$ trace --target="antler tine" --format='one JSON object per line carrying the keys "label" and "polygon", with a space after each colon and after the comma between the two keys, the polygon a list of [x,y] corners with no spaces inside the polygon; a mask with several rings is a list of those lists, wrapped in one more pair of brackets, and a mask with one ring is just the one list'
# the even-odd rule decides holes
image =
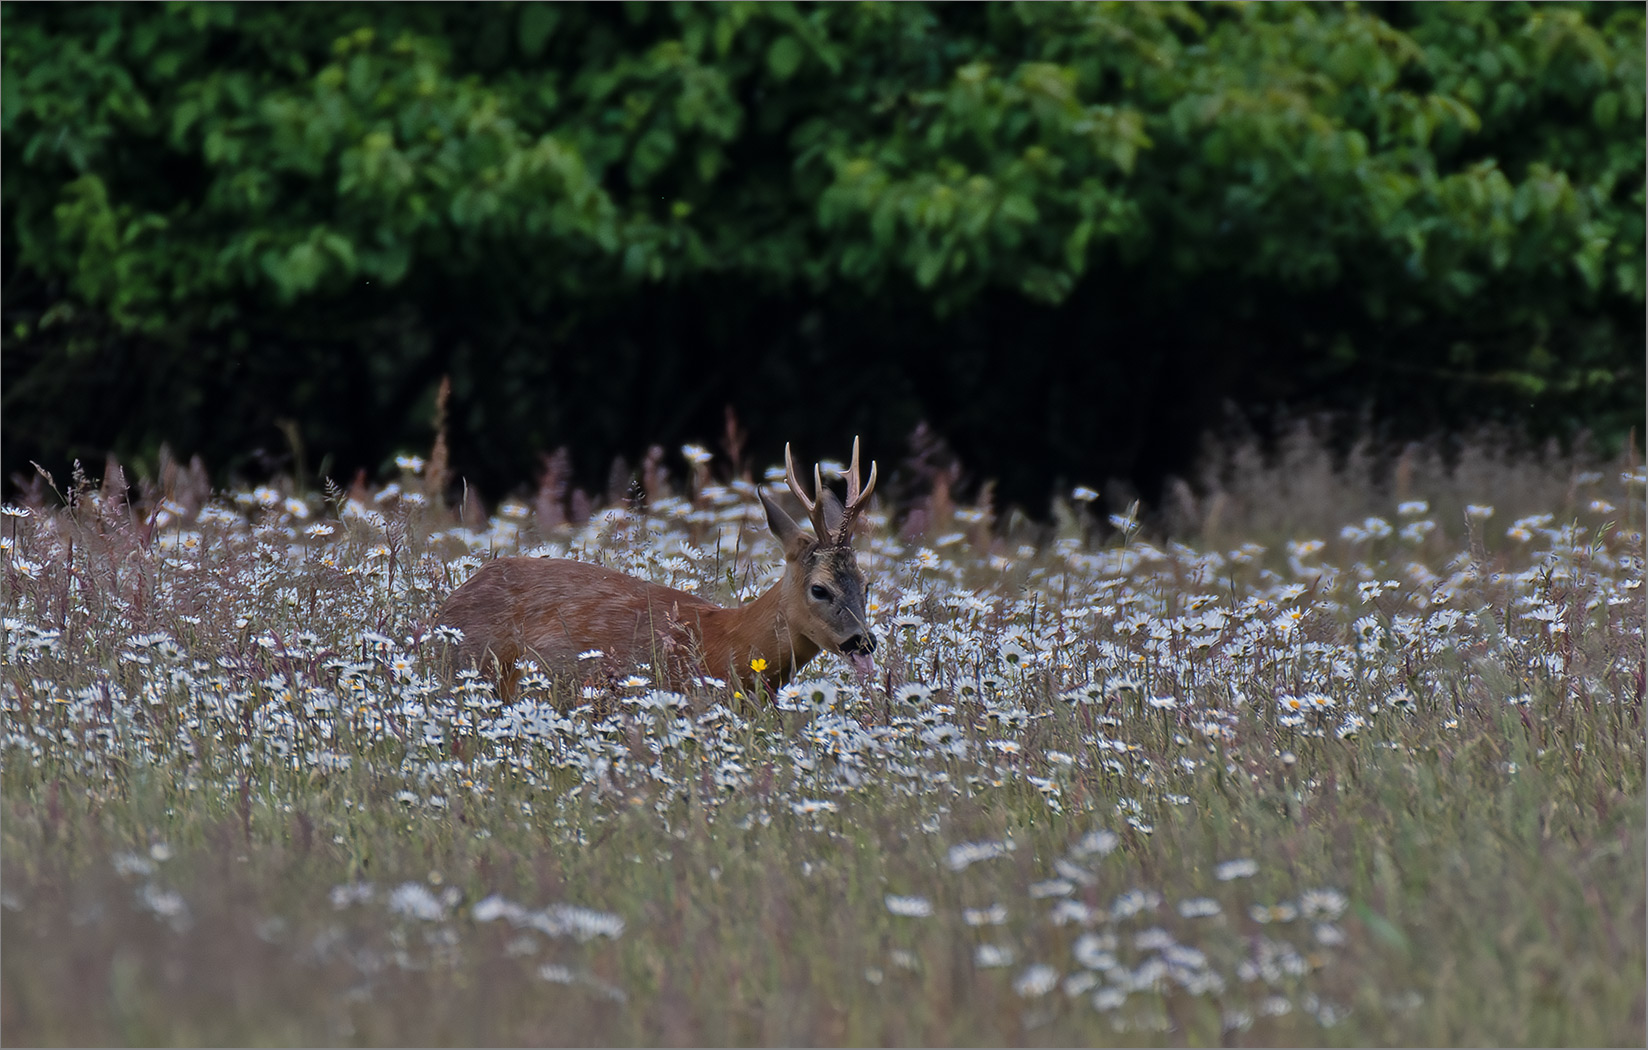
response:
{"label": "antler tine", "polygon": [[855,435],[851,465],[846,477],[847,487],[846,507],[855,507],[861,505],[874,489],[876,478],[876,462],[872,461],[870,476],[867,484],[861,489],[860,484],[860,461],[859,438]]}
{"label": "antler tine", "polygon": [[806,511],[813,525],[815,533],[823,541],[827,542],[828,530],[825,524],[823,512],[820,506],[821,496],[824,490],[820,468],[816,464],[814,470],[814,496],[810,499],[804,491],[797,476],[789,443],[786,443],[785,455],[786,469],[786,480],[790,489]]}
{"label": "antler tine", "polygon": [[847,497],[837,541],[841,545],[849,545],[852,529],[860,512],[874,489],[877,478],[877,465],[873,460],[868,481],[861,489],[860,484],[860,467],[859,438],[855,436],[851,465],[847,474]]}
{"label": "antler tine", "polygon": [[859,438],[855,436],[852,456],[848,470],[845,476],[846,486],[846,497],[845,506],[851,507],[859,496]]}
{"label": "antler tine", "polygon": [[[816,508],[816,493],[818,489],[815,480],[815,498],[809,499],[802,488],[797,476],[789,442],[787,442],[785,449],[786,481],[790,489],[807,512],[810,517]],[[815,478],[817,473],[815,466]]]}

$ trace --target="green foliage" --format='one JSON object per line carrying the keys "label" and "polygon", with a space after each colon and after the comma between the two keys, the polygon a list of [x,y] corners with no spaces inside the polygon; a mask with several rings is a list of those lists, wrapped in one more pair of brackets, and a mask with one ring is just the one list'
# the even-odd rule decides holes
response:
{"label": "green foliage", "polygon": [[[256,342],[308,361],[354,352],[440,371],[444,349],[359,348],[390,313],[443,344],[452,329],[481,344],[493,370],[576,344],[569,332],[645,308],[662,286],[734,316],[745,299],[934,318],[932,346],[905,348],[911,370],[947,367],[944,325],[992,302],[1079,318],[1121,287],[1150,314],[1140,324],[1215,356],[1180,304],[1200,299],[1215,328],[1256,317],[1281,317],[1232,353],[1247,371],[1288,371],[1280,389],[1227,389],[1218,395],[1355,407],[1363,383],[1380,408],[1403,412],[1414,384],[1428,387],[1426,423],[1516,406],[1548,431],[1582,420],[1616,438],[1638,419],[1642,368],[1644,19],[1639,5],[1423,5],[1376,11],[1342,4],[694,5],[182,5],[7,5],[4,10],[3,196],[8,340],[30,369],[54,369],[115,339],[139,339],[168,361],[201,344]],[[737,337],[723,333],[682,351],[725,362]],[[304,420],[326,409],[294,392],[283,411]],[[550,331],[533,347],[512,337],[523,327]],[[150,424],[120,441],[154,441]]]}

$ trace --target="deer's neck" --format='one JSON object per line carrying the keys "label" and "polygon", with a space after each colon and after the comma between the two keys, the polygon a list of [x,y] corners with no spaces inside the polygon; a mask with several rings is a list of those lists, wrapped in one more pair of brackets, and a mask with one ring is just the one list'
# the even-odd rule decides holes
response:
{"label": "deer's neck", "polygon": [[[792,632],[783,611],[782,580],[760,596],[743,606],[707,611],[701,615],[702,644],[706,670],[716,676],[729,674],[748,688],[760,677],[771,691],[789,682],[797,670],[820,652],[820,648],[806,637]],[[752,663],[765,661],[764,671],[758,673],[752,670]]]}

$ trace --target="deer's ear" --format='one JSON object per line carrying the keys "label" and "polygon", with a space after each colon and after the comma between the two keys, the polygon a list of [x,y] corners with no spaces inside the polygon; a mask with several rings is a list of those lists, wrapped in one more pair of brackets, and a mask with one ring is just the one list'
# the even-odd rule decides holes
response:
{"label": "deer's ear", "polygon": [[819,537],[820,542],[826,545],[833,544],[840,535],[844,514],[843,506],[837,497],[826,488],[818,498],[819,511],[827,534]]}
{"label": "deer's ear", "polygon": [[783,547],[787,561],[796,561],[803,557],[814,542],[789,515],[764,493],[759,493],[761,501],[766,512],[770,529]]}

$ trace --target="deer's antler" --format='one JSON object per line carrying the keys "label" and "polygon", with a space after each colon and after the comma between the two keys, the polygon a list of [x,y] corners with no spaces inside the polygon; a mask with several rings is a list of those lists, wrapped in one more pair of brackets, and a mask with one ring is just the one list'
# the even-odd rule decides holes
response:
{"label": "deer's antler", "polygon": [[877,478],[877,464],[872,460],[869,478],[861,487],[860,472],[859,439],[855,437],[851,465],[846,475],[847,497],[840,521],[831,529],[829,520],[834,510],[825,511],[825,491],[821,469],[815,465],[813,473],[813,496],[809,496],[803,488],[796,470],[790,445],[785,447],[786,481],[791,491],[806,510],[821,543],[826,546],[849,546],[854,525],[875,486]]}
{"label": "deer's antler", "polygon": [[877,465],[873,460],[867,483],[860,487],[860,470],[859,439],[855,435],[851,465],[846,477],[847,496],[837,539],[837,545],[845,546],[850,543],[853,527],[861,511],[875,487],[877,479]]}
{"label": "deer's antler", "polygon": [[786,443],[785,451],[786,481],[790,489],[806,511],[821,542],[828,543],[830,535],[821,506],[820,495],[823,491],[821,470],[815,464],[814,473],[814,496],[809,499],[799,480],[793,460],[790,444]]}

